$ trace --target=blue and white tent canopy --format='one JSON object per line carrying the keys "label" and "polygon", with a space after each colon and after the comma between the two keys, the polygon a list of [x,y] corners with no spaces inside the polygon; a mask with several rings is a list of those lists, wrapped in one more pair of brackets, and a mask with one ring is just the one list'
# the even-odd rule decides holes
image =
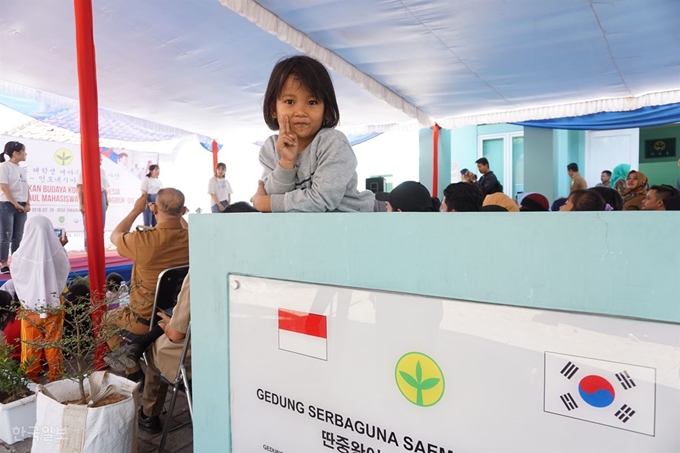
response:
{"label": "blue and white tent canopy", "polygon": [[[96,0],[93,5],[100,101],[103,109],[211,137],[227,137],[230,131],[263,126],[261,101],[271,68],[279,58],[299,52],[309,53],[332,68],[340,105],[342,126],[362,132],[431,125],[434,120],[444,127],[551,119],[680,103],[680,36],[675,18],[680,17],[680,2],[673,0],[515,0],[398,0],[351,2],[340,0],[286,2],[271,0],[242,0],[142,1]],[[3,2],[0,24],[0,80],[71,99],[77,98],[73,8],[72,0],[27,0]]]}

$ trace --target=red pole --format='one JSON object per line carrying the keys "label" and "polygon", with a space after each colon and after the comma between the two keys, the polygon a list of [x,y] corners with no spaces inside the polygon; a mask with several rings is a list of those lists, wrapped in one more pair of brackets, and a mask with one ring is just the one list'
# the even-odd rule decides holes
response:
{"label": "red pole", "polygon": [[438,153],[438,148],[439,134],[440,126],[435,123],[433,130],[433,169],[432,196],[438,197]]}
{"label": "red pole", "polygon": [[213,172],[217,166],[218,162],[218,145],[217,143],[214,139],[212,142],[213,167]]}
{"label": "red pole", "polygon": [[[92,303],[98,306],[102,296],[105,280],[105,266],[102,206],[100,171],[100,156],[98,126],[98,104],[95,54],[93,34],[92,0],[74,0],[77,61],[79,92],[82,166],[84,201],[88,247],[88,269]],[[93,315],[93,323],[98,331],[106,309],[102,305]],[[95,366],[99,370],[105,366],[103,360],[104,348],[103,346],[96,351]]]}

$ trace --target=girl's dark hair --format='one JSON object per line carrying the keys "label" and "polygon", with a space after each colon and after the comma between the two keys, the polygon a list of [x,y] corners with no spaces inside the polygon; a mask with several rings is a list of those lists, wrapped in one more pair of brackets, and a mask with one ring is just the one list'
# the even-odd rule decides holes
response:
{"label": "girl's dark hair", "polygon": [[280,96],[284,85],[287,80],[291,76],[315,97],[323,101],[324,105],[324,116],[322,124],[322,128],[333,128],[337,126],[340,115],[332,80],[326,68],[319,61],[307,56],[299,55],[280,60],[273,68],[264,97],[263,112],[265,122],[271,130],[279,130],[279,124],[275,116],[277,100]]}
{"label": "girl's dark hair", "polygon": [[217,170],[221,168],[224,168],[226,172],[226,164],[221,162],[216,165],[214,174],[216,178],[217,176]]}
{"label": "girl's dark hair", "polygon": [[4,290],[0,290],[0,330],[4,330],[6,326],[14,320],[17,312],[19,308],[19,302],[13,298],[11,294]]}
{"label": "girl's dark hair", "polygon": [[605,200],[598,192],[590,190],[577,190],[572,193],[569,198],[571,199],[573,206],[572,211],[604,211],[606,204]]}
{"label": "girl's dark hair", "polygon": [[154,170],[159,168],[159,165],[153,164],[149,166],[148,172],[146,176],[150,178],[152,173]]}
{"label": "girl's dark hair", "polygon": [[613,210],[617,211],[621,211],[623,208],[623,201],[621,196],[618,191],[614,189],[606,187],[593,187],[587,190],[594,191],[601,195],[607,204],[611,206]]}
{"label": "girl's dark hair", "polygon": [[19,152],[25,149],[25,145],[17,141],[10,141],[5,144],[4,151],[0,156],[0,163],[6,161],[5,155],[10,159],[14,153]]}

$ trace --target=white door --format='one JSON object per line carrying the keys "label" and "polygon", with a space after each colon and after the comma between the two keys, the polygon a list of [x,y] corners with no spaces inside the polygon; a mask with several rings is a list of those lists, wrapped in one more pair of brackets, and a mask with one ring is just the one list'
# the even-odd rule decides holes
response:
{"label": "white door", "polygon": [[586,131],[586,138],[585,163],[585,172],[582,174],[585,178],[589,187],[594,186],[600,182],[600,175],[603,170],[607,170],[611,171],[618,165],[624,163],[630,164],[632,169],[638,169],[639,159],[639,128],[627,129],[603,131]]}
{"label": "white door", "polygon": [[511,133],[478,135],[478,157],[486,157],[489,161],[490,168],[503,186],[503,192],[512,198],[524,190],[524,143],[523,132],[513,132]]}

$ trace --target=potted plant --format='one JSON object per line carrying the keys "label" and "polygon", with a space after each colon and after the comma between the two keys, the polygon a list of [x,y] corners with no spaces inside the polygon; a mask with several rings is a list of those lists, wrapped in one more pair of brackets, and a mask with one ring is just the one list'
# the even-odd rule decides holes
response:
{"label": "potted plant", "polygon": [[32,452],[88,452],[97,453],[106,451],[131,452],[136,450],[138,393],[139,384],[108,372],[95,370],[95,352],[104,348],[108,339],[120,333],[120,329],[102,330],[94,320],[99,320],[111,301],[107,298],[91,299],[85,283],[77,282],[70,286],[65,302],[60,309],[47,311],[64,315],[64,333],[60,338],[50,341],[42,340],[28,343],[39,348],[56,348],[61,350],[66,358],[62,379],[45,385],[38,385],[36,391],[36,420]]}
{"label": "potted plant", "polygon": [[36,396],[34,392],[34,385],[30,383],[20,363],[12,357],[13,346],[6,344],[0,344],[0,440],[8,444],[12,444],[27,438],[32,434],[36,419]]}

